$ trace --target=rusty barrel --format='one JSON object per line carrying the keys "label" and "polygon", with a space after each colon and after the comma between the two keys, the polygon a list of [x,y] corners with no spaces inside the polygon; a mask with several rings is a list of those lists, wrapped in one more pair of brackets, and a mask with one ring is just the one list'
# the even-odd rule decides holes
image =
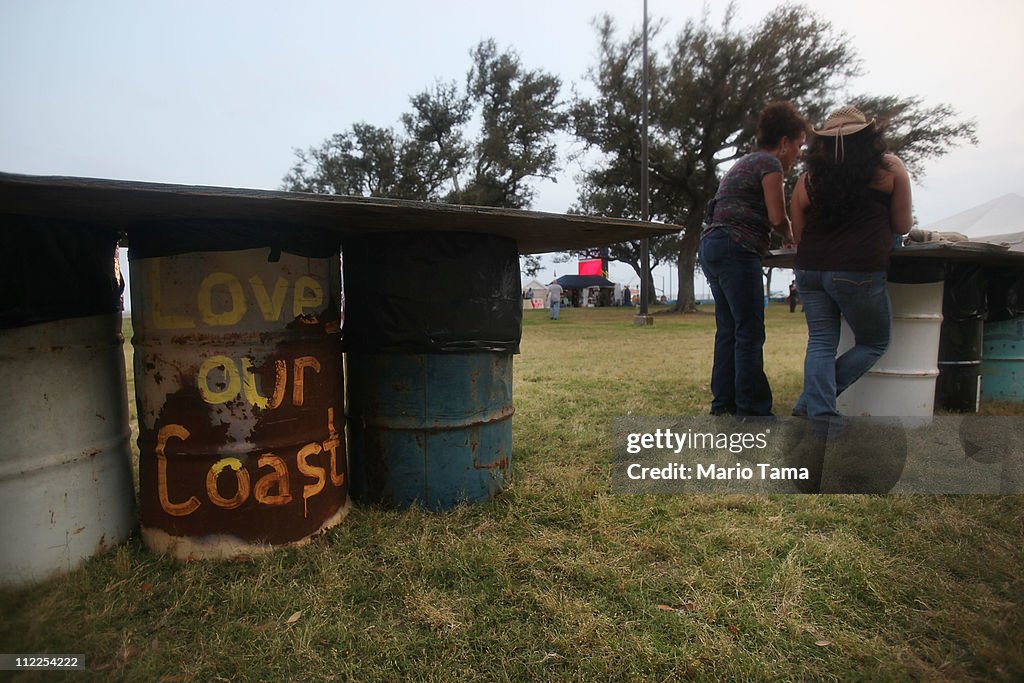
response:
{"label": "rusty barrel", "polygon": [[349,509],[344,423],[344,398],[340,327],[340,270],[336,245],[288,226],[191,222],[145,225],[129,232],[140,458],[140,499],[143,539],[150,549],[184,559],[231,557],[304,542],[344,519]]}
{"label": "rusty barrel", "polygon": [[0,281],[4,295],[0,307],[0,382],[7,388],[0,397],[0,585],[11,586],[38,580],[73,569],[96,552],[125,540],[135,525],[134,502],[123,348],[120,284],[114,270],[117,235],[104,227],[0,215],[6,244],[0,261]]}
{"label": "rusty barrel", "polygon": [[512,355],[518,352],[522,311],[516,242],[502,237],[456,233],[404,233],[348,238],[342,243],[346,300],[345,338],[349,437],[353,497],[360,501],[400,508],[415,504],[431,509],[446,509],[460,503],[490,500],[510,483],[512,450]]}

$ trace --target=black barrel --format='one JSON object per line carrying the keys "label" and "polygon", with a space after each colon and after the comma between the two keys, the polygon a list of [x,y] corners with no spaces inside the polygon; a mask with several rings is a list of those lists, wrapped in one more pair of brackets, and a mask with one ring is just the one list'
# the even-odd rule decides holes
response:
{"label": "black barrel", "polygon": [[977,412],[981,389],[981,366],[983,342],[983,327],[986,310],[987,273],[980,265],[972,263],[956,263],[949,266],[945,284],[943,304],[943,322],[941,327],[938,360],[939,375],[936,382],[935,407],[951,411],[972,413]]}

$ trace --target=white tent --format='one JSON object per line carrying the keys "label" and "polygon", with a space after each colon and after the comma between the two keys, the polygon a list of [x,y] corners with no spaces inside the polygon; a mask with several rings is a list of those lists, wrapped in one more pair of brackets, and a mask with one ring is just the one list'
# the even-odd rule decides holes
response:
{"label": "white tent", "polygon": [[549,295],[546,285],[535,279],[523,284],[522,290],[525,294],[531,290],[532,299],[524,299],[524,308],[547,308]]}
{"label": "white tent", "polygon": [[[927,230],[945,232],[958,232],[974,240],[978,238],[990,236],[1006,236],[1024,231],[1024,197],[1018,194],[1010,193],[975,207],[921,227]],[[986,238],[984,241],[1000,241]]]}

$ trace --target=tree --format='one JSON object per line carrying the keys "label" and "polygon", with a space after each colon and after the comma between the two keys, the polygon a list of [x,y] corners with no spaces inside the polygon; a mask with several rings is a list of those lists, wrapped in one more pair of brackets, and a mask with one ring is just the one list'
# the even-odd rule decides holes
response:
{"label": "tree", "polygon": [[921,179],[925,174],[924,164],[927,160],[940,157],[963,140],[975,146],[978,140],[974,121],[957,120],[955,111],[946,104],[926,108],[919,97],[872,96],[863,95],[852,98],[851,102],[865,113],[870,118],[875,117],[884,130],[889,149],[903,161],[913,179]]}
{"label": "tree", "polygon": [[[561,83],[557,77],[540,70],[527,70],[514,50],[500,52],[493,40],[486,40],[471,51],[472,63],[463,89],[454,82],[441,82],[409,99],[413,110],[401,116],[402,131],[360,123],[324,141],[321,146],[295,151],[296,162],[283,181],[282,190],[381,197],[511,208],[529,208],[535,195],[534,180],[553,179],[559,169],[554,136],[568,125],[565,105],[559,98]],[[523,270],[529,277],[540,270],[539,259],[527,256],[523,260]],[[471,140],[470,125],[478,120],[479,132]]]}
{"label": "tree", "polygon": [[[460,192],[459,175],[469,154],[469,145],[464,141],[465,128],[472,116],[472,104],[467,96],[460,92],[454,82],[443,83],[437,82],[432,91],[423,91],[410,99],[414,112],[402,114],[401,120],[416,154],[411,156],[410,161],[419,160],[419,164],[413,163],[407,170],[411,179],[418,178],[432,186],[431,180],[438,180],[438,187],[443,187],[449,179],[453,193]],[[437,200],[433,195],[428,200]]]}
{"label": "tree", "polygon": [[474,146],[470,167],[470,178],[465,190],[453,192],[450,199],[459,203],[514,208],[529,208],[536,192],[526,181],[531,178],[555,180],[554,175],[559,169],[554,135],[567,125],[567,116],[559,99],[561,80],[540,70],[530,71],[524,70],[517,55],[510,51],[499,54],[493,40],[481,42],[472,52],[473,65],[467,77],[468,96],[481,109],[481,133]]}
{"label": "tree", "polygon": [[[812,121],[821,120],[851,78],[859,74],[860,62],[848,39],[808,9],[790,4],[775,9],[751,30],[734,29],[734,6],[730,4],[719,27],[712,27],[707,10],[699,21],[689,20],[678,36],[661,49],[649,51],[650,95],[650,218],[682,226],[680,235],[652,241],[652,251],[662,259],[675,258],[679,272],[677,310],[694,310],[693,284],[697,247],[708,201],[714,197],[723,169],[751,149],[759,110],[771,100],[790,100]],[[634,34],[619,42],[612,21],[606,17],[598,23],[599,62],[589,75],[597,88],[596,98],[577,98],[571,109],[575,134],[591,149],[603,153],[599,163],[583,172],[577,210],[611,216],[639,217],[640,133],[640,35]],[[863,103],[866,113],[888,118],[892,130],[906,132],[894,138],[893,144],[913,165],[939,155],[964,138],[974,142],[974,122],[952,122],[955,112],[945,105],[926,110],[918,98],[862,97],[853,101]],[[612,252],[631,258],[639,245],[626,243]]]}

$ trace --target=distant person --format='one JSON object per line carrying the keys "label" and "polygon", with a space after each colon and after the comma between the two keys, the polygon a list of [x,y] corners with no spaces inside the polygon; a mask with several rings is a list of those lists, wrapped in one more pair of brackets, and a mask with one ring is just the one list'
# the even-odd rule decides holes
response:
{"label": "distant person", "polygon": [[532,287],[527,289],[526,296],[527,299],[532,300],[533,298],[533,291]]}
{"label": "distant person", "polygon": [[794,313],[796,306],[798,298],[798,290],[796,280],[793,280],[789,286],[789,294],[788,298],[789,306],[790,313]]}
{"label": "distant person", "polygon": [[760,113],[757,128],[757,149],[738,160],[723,177],[715,197],[709,205],[699,248],[700,263],[709,283],[715,301],[716,331],[711,385],[712,393],[711,415],[734,414],[742,416],[772,415],[772,393],[763,368],[763,356],[765,308],[760,258],[768,253],[771,231],[779,233],[787,243],[792,241],[791,223],[787,215],[783,178],[797,160],[806,137],[807,123],[790,102],[772,102]]}
{"label": "distant person", "polygon": [[[821,416],[838,415],[836,397],[870,369],[889,347],[892,308],[887,290],[887,275],[894,234],[907,234],[912,226],[910,178],[902,161],[888,152],[882,131],[857,108],[845,105],[829,115],[821,129],[815,129],[807,159],[808,171],[797,180],[791,205],[794,237],[798,244],[795,265],[797,284],[807,322],[809,336],[805,359],[803,392],[792,412],[797,415]],[[855,345],[837,358],[841,317],[846,319],[854,335]]]}
{"label": "distant person", "polygon": [[558,320],[560,307],[563,294],[563,288],[556,280],[548,286],[548,290],[550,303],[550,320]]}
{"label": "distant person", "polygon": [[623,306],[632,306],[632,294],[630,288],[626,285],[623,290]]}

